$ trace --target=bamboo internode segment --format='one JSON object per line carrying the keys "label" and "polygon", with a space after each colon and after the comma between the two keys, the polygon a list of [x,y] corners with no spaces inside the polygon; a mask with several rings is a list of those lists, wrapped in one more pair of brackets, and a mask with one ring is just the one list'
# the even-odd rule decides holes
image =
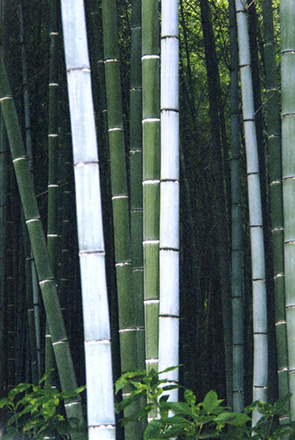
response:
{"label": "bamboo internode segment", "polygon": [[[252,268],[253,308],[254,361],[253,384],[253,401],[260,400],[267,401],[268,371],[268,347],[267,324],[266,288],[265,277],[265,263],[261,196],[259,174],[258,154],[255,121],[250,57],[248,28],[247,19],[247,11],[244,2],[240,0],[236,0],[235,4],[236,6],[239,49],[239,60],[241,80],[244,128],[246,149],[247,171],[250,229]],[[261,416],[257,411],[253,413],[253,427]]]}

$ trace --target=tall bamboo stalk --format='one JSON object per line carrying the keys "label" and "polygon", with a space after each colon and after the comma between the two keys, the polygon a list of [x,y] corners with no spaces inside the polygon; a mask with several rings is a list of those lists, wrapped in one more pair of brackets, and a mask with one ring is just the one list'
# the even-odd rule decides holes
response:
{"label": "tall bamboo stalk", "polygon": [[232,313],[233,355],[233,410],[239,412],[243,411],[244,405],[244,308],[243,301],[244,279],[243,256],[243,228],[242,223],[241,190],[240,155],[241,144],[240,141],[240,119],[239,102],[238,53],[237,32],[234,0],[229,0],[229,6],[231,67],[230,75],[231,109],[231,143],[232,147],[231,162],[231,192],[232,214]]}
{"label": "tall bamboo stalk", "polygon": [[294,101],[295,95],[294,69],[295,63],[295,36],[293,30],[293,26],[295,18],[295,12],[293,2],[289,0],[281,0],[280,5],[281,49],[281,81],[282,123],[282,161],[283,195],[284,235],[285,279],[286,311],[288,354],[289,367],[288,371],[290,392],[291,396],[290,400],[291,420],[295,421],[295,356],[294,343],[295,321],[295,287],[294,270],[295,248],[295,230],[294,226],[295,208],[294,203],[295,185],[295,162],[294,149],[295,115]]}
{"label": "tall bamboo stalk", "polygon": [[[14,101],[12,97],[2,55],[0,61],[0,99],[3,115],[8,136],[10,149],[23,208],[26,223],[29,233],[32,251],[35,260],[38,277],[48,321],[52,337],[52,342],[58,368],[61,385],[64,391],[71,391],[77,387],[76,379],[66,332],[60,308],[56,290],[55,282],[53,278],[49,260],[45,238],[35,196],[31,177],[26,158]],[[68,417],[75,417],[82,421],[83,418],[81,405],[80,401],[71,401],[66,404],[66,409]]]}
{"label": "tall bamboo stalk", "polygon": [[136,327],[139,329],[137,336],[137,349],[138,353],[137,364],[137,368],[144,368],[145,362],[144,337],[144,308],[143,304],[144,300],[143,285],[143,223],[142,176],[142,83],[141,60],[141,2],[138,0],[133,0],[132,5],[131,53],[130,88],[130,214],[131,236],[132,269],[134,288],[134,296]]}
{"label": "tall bamboo stalk", "polygon": [[[162,0],[161,55],[161,172],[160,195],[160,298],[159,321],[159,371],[179,364],[179,79],[178,68],[179,52],[178,5],[178,0],[171,1],[167,0]],[[178,383],[178,370],[173,370],[166,375],[167,380]],[[170,399],[174,401],[178,400],[178,389],[170,391]]]}
{"label": "tall bamboo stalk", "polygon": [[266,84],[266,118],[269,149],[269,169],[270,191],[271,215],[271,224],[273,255],[273,274],[275,293],[275,318],[276,326],[278,382],[279,394],[280,397],[287,395],[289,391],[288,366],[287,332],[285,302],[284,252],[284,234],[282,184],[281,132],[279,109],[279,97],[277,81],[276,64],[272,2],[269,0],[264,0],[262,5],[264,40],[265,78]]}
{"label": "tall bamboo stalk", "polygon": [[143,242],[144,266],[144,291],[146,368],[157,370],[158,366],[159,287],[159,228],[160,194],[160,161],[159,157],[160,147],[160,127],[159,76],[159,36],[158,13],[158,0],[147,0],[142,3],[142,114],[143,158]]}
{"label": "tall bamboo stalk", "polygon": [[105,256],[100,193],[98,158],[93,103],[92,98],[91,77],[88,53],[84,5],[83,0],[77,0],[73,6],[72,0],[62,0],[62,16],[69,97],[72,135],[78,229],[80,263],[83,305],[86,368],[88,425],[89,439],[115,439],[115,425],[110,333],[105,267]]}
{"label": "tall bamboo stalk", "polygon": [[[253,401],[258,400],[267,401],[268,375],[268,341],[267,318],[265,264],[263,228],[260,183],[259,166],[255,122],[250,57],[248,32],[247,17],[247,10],[242,0],[236,0],[236,12],[238,33],[239,49],[239,63],[241,79],[243,112],[247,166],[247,175],[249,208],[252,267],[253,307],[253,327],[254,349],[253,382]],[[255,410],[252,421],[254,427],[261,415]]]}
{"label": "tall bamboo stalk", "polygon": [[[58,246],[59,242],[58,227],[58,197],[59,193],[58,174],[58,147],[59,143],[58,124],[58,91],[59,87],[58,80],[58,46],[59,42],[58,23],[58,2],[54,0],[51,3],[50,34],[50,57],[49,80],[49,103],[48,150],[48,206],[47,229],[47,241],[48,251],[54,278],[57,282]],[[51,371],[54,367],[54,357],[52,349],[50,332],[47,323],[46,327],[45,344],[45,371]],[[52,374],[47,379],[47,383],[52,382]]]}

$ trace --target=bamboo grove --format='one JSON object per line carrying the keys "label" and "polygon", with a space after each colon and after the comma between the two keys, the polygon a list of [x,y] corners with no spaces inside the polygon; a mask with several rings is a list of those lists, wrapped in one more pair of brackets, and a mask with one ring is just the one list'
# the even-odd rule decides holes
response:
{"label": "bamboo grove", "polygon": [[[281,422],[295,419],[295,291],[295,210],[294,101],[295,10],[292,0],[74,0],[2,0],[0,46],[0,224],[0,398],[21,381],[37,383],[46,371],[53,370],[46,383],[69,392],[86,383],[86,395],[65,403],[65,414],[88,422],[89,439],[142,439],[144,424],[134,422],[123,429],[116,425],[113,384],[122,372],[135,369],[162,370],[181,364],[180,370],[171,370],[164,379],[191,388],[201,401],[211,388],[238,413],[253,400],[271,401],[292,393]],[[131,392],[127,387],[119,398],[123,399]],[[174,390],[169,399],[182,399]],[[253,426],[261,414],[253,413]]]}

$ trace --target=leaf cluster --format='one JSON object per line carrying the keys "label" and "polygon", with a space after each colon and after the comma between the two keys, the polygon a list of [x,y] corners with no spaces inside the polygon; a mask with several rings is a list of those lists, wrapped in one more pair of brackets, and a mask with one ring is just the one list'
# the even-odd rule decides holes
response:
{"label": "leaf cluster", "polygon": [[86,388],[81,387],[71,392],[60,392],[57,388],[43,385],[48,375],[48,374],[41,379],[37,385],[26,383],[20,383],[16,387],[9,391],[8,396],[0,399],[0,410],[7,410],[7,423],[6,432],[1,438],[4,440],[26,440],[28,439],[41,440],[45,437],[65,439],[70,439],[70,433],[77,432],[81,432],[81,440],[87,438],[85,429],[79,425],[79,420],[68,420],[64,415],[62,402],[79,398],[80,393]]}
{"label": "leaf cluster", "polygon": [[[246,407],[243,413],[232,412],[230,408],[223,405],[223,400],[218,398],[217,394],[212,390],[208,392],[203,401],[198,403],[195,394],[189,389],[184,389],[184,402],[169,402],[169,390],[180,386],[166,384],[167,380],[160,379],[160,375],[179,367],[173,367],[158,373],[154,371],[136,370],[126,372],[119,378],[115,385],[116,394],[123,388],[128,389],[127,397],[115,406],[118,413],[127,408],[140,398],[144,397],[148,403],[128,417],[122,418],[121,423],[125,425],[133,421],[142,419],[152,412],[158,415],[147,424],[144,433],[144,440],[177,439],[193,440],[204,439],[244,440],[248,439],[259,440],[295,440],[295,427],[294,423],[278,424],[278,418],[286,415],[286,406],[290,396],[284,397],[273,404],[257,401]],[[261,416],[254,429],[251,425],[251,415],[253,411],[258,411]]]}

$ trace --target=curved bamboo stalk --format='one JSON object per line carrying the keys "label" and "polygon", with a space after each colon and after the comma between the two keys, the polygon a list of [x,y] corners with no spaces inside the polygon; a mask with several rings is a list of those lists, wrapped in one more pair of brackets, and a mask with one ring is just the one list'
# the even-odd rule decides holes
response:
{"label": "curved bamboo stalk", "polygon": [[295,36],[293,30],[293,26],[295,18],[295,12],[293,2],[289,0],[281,0],[280,5],[281,35],[281,82],[282,122],[282,165],[283,187],[284,241],[285,271],[286,320],[287,324],[288,358],[289,368],[288,372],[291,397],[290,399],[291,421],[295,421],[295,353],[294,346],[295,312],[295,286],[294,269],[295,247],[295,235],[294,220],[295,212],[294,208],[295,178],[294,134],[295,130],[295,110],[294,105],[295,91],[294,84],[295,48]]}
{"label": "curved bamboo stalk", "polygon": [[115,425],[111,352],[110,331],[105,266],[105,256],[102,219],[97,146],[91,83],[91,77],[88,54],[84,4],[83,0],[77,0],[74,5],[71,0],[62,0],[62,17],[71,121],[76,198],[80,263],[83,305],[86,369],[88,425],[89,439],[115,439]]}
{"label": "curved bamboo stalk", "polygon": [[[25,219],[29,234],[33,256],[35,260],[38,277],[48,321],[52,337],[52,342],[57,363],[61,385],[64,391],[71,391],[77,388],[77,384],[68,341],[57,295],[55,283],[52,276],[45,238],[35,196],[31,177],[26,158],[14,101],[11,94],[3,59],[1,56],[0,65],[0,100],[6,128],[8,136],[10,149],[22,203]],[[71,401],[66,404],[66,409],[68,417],[75,417],[82,421],[83,418],[81,405],[81,401]]]}
{"label": "curved bamboo stalk", "polygon": [[147,0],[142,3],[142,113],[143,159],[143,244],[144,266],[144,295],[146,368],[149,370],[158,368],[159,287],[159,237],[160,163],[159,155],[160,149],[160,124],[159,91],[159,37],[158,14],[158,0]]}
{"label": "curved bamboo stalk", "polygon": [[[267,401],[268,375],[268,342],[267,319],[265,263],[262,212],[259,168],[254,109],[249,44],[247,18],[245,5],[242,0],[236,0],[236,8],[239,48],[239,58],[242,92],[243,115],[245,138],[247,166],[247,173],[250,226],[250,233],[252,265],[253,307],[253,331],[254,343],[253,388],[253,401],[258,400]],[[256,410],[252,419],[253,427],[261,416]]]}
{"label": "curved bamboo stalk", "polygon": [[[179,364],[179,89],[178,72],[179,50],[178,7],[178,0],[171,1],[162,0],[161,57],[161,172],[160,195],[160,298],[159,321],[159,371]],[[178,368],[165,375],[168,381],[178,382]],[[177,401],[178,397],[178,389],[170,391],[170,400]]]}
{"label": "curved bamboo stalk", "polygon": [[[288,365],[287,332],[285,302],[284,252],[283,198],[282,195],[282,169],[281,146],[281,134],[279,108],[279,98],[277,82],[276,65],[276,59],[274,39],[273,13],[271,0],[263,0],[262,5],[264,40],[265,76],[266,88],[266,118],[269,149],[269,169],[270,191],[271,213],[271,224],[273,255],[273,274],[275,294],[275,314],[277,349],[277,365],[279,396],[282,397],[289,393]],[[280,418],[282,422],[286,418],[285,416]]]}
{"label": "curved bamboo stalk", "polygon": [[232,214],[232,306],[233,362],[233,410],[239,412],[243,411],[244,405],[244,315],[243,308],[244,285],[243,262],[243,234],[241,204],[241,197],[240,152],[241,145],[240,140],[240,122],[238,72],[238,54],[237,33],[234,0],[230,0],[229,3],[231,66],[230,76],[231,108],[231,141],[232,145],[231,164],[231,192]]}

